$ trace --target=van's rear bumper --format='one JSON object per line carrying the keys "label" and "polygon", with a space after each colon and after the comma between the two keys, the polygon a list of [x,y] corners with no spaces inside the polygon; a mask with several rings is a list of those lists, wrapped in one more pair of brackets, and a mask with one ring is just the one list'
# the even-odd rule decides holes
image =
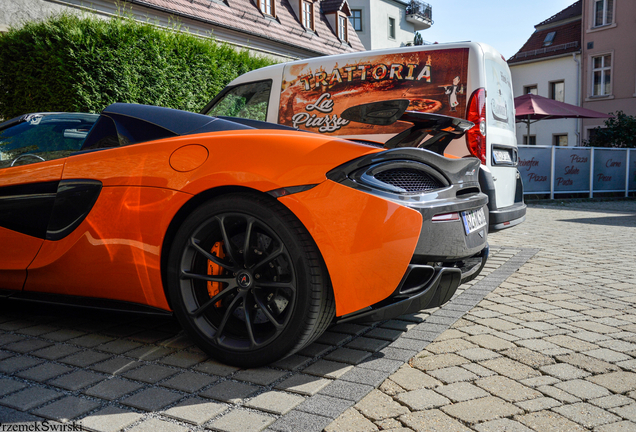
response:
{"label": "van's rear bumper", "polygon": [[489,199],[488,203],[489,217],[489,232],[493,232],[514,226],[524,221],[527,207],[524,202],[523,197],[523,186],[521,178],[517,171],[515,197],[515,201],[513,205],[506,207],[499,208],[497,205],[494,180],[491,173],[483,169],[479,169],[479,180],[481,191],[487,195]]}

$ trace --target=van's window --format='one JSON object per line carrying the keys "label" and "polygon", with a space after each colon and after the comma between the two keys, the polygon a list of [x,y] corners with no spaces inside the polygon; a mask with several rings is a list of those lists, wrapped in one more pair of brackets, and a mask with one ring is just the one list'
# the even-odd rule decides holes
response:
{"label": "van's window", "polygon": [[258,82],[240,85],[233,88],[226,93],[206,114],[212,116],[223,116],[236,117],[264,121],[266,120],[268,105],[272,84],[272,80]]}

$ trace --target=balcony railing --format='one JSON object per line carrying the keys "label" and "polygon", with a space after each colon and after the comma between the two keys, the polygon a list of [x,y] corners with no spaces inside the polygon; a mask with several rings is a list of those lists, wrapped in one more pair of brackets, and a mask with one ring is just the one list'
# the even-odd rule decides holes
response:
{"label": "balcony railing", "polygon": [[406,20],[414,25],[414,30],[417,31],[427,29],[433,24],[432,15],[432,6],[427,3],[417,0],[411,0],[409,4],[406,7]]}

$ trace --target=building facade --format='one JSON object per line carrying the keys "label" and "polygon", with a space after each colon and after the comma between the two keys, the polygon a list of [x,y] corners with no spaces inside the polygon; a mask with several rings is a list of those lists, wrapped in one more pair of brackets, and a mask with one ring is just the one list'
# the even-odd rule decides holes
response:
{"label": "building facade", "polygon": [[239,48],[245,48],[256,54],[268,56],[280,61],[285,61],[365,50],[348,19],[351,14],[347,0],[232,0],[132,0],[124,1],[102,0],[11,0],[4,1],[0,13],[0,30],[13,26],[19,26],[26,21],[44,19],[51,15],[65,12],[74,13],[93,13],[103,17],[112,17],[124,14],[139,20],[167,27],[179,26],[181,30],[186,30],[203,37],[211,37]]}
{"label": "building facade", "polygon": [[[621,110],[627,114],[636,116],[636,0],[584,0],[582,15],[583,30],[582,35],[583,42],[582,59],[583,94],[582,107],[609,114]],[[595,127],[604,125],[603,119],[585,119],[583,123],[583,132],[585,139],[589,139]]]}
{"label": "building facade", "polygon": [[416,31],[427,29],[433,24],[432,15],[432,7],[427,3],[417,0],[348,0],[351,11],[351,23],[364,47],[368,50],[372,50],[412,45]]}
{"label": "building facade", "polygon": [[[535,31],[524,45],[508,62],[511,72],[514,96],[532,93],[574,105],[581,106],[581,18],[582,1],[578,1],[569,7],[535,26]],[[574,146],[581,144],[580,119],[556,119],[537,122],[530,126],[529,143],[526,123],[517,123],[517,140],[519,144]]]}

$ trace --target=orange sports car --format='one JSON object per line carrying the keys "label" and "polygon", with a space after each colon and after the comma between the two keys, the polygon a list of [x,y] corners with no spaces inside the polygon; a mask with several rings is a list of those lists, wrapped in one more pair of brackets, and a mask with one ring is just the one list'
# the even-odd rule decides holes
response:
{"label": "orange sports car", "polygon": [[[208,353],[223,362],[250,367],[269,363],[308,346],[333,322],[381,320],[444,304],[460,283],[478,275],[487,257],[487,197],[478,190],[478,159],[450,159],[420,148],[400,147],[386,150],[369,143],[347,141],[253,120],[221,118],[144,105],[113,104],[100,114],[40,113],[26,115],[0,124],[0,291],[1,297],[174,314],[188,334]],[[415,125],[410,136],[438,131],[437,138],[461,136],[468,126],[430,114],[426,118],[385,107],[357,107],[348,116],[361,122],[408,120]]]}

